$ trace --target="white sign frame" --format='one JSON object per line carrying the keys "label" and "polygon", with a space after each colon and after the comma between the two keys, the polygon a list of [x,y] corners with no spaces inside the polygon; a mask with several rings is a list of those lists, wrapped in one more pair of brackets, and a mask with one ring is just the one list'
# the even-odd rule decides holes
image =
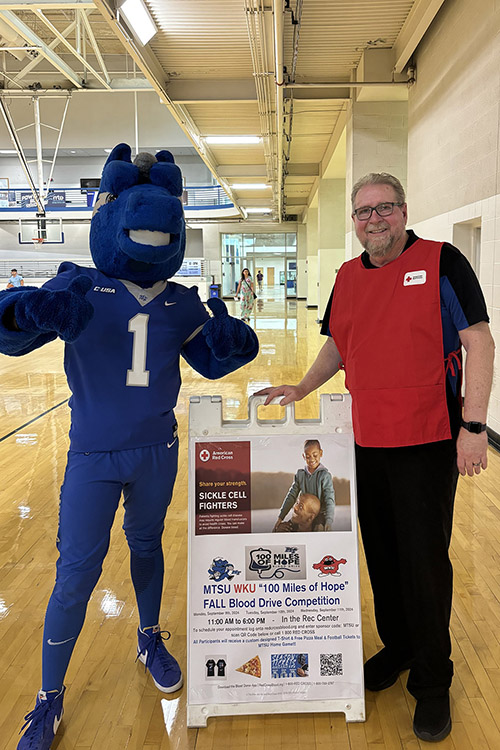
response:
{"label": "white sign frame", "polygon": [[[209,716],[251,715],[284,713],[343,712],[348,723],[365,721],[365,708],[362,649],[356,497],[354,462],[354,442],[351,417],[351,397],[347,394],[323,394],[320,398],[320,418],[311,420],[296,419],[293,405],[287,406],[283,420],[260,420],[257,415],[258,406],[264,402],[264,397],[250,397],[249,402],[249,417],[245,420],[224,421],[222,417],[222,396],[195,396],[190,398],[189,433],[188,604],[187,622],[188,644],[187,727],[205,727]],[[207,582],[207,539],[212,541],[210,550],[215,558],[216,540],[235,540],[242,545],[272,544],[283,538],[284,534],[251,533],[196,535],[196,490],[195,453],[197,444],[228,440],[241,441],[269,436],[279,437],[282,442],[288,436],[300,436],[305,439],[322,435],[324,440],[333,435],[341,436],[352,454],[350,477],[351,531],[327,532],[329,539],[340,538],[349,544],[349,603],[353,612],[348,616],[354,622],[343,624],[355,629],[357,640],[349,646],[351,658],[349,682],[345,684],[345,692],[336,684],[334,691],[338,695],[327,699],[311,699],[297,696],[294,700],[275,699],[269,695],[257,701],[247,700],[223,702],[203,698],[204,688],[195,674],[200,665],[200,655],[204,663],[208,653],[211,662],[220,658],[224,676],[226,663],[221,653],[227,647],[214,640],[215,645],[199,647],[200,628],[194,628],[204,619],[195,615],[208,614],[194,611],[199,607],[200,580]],[[297,543],[308,537],[310,543],[320,539],[317,534],[298,533]]]}

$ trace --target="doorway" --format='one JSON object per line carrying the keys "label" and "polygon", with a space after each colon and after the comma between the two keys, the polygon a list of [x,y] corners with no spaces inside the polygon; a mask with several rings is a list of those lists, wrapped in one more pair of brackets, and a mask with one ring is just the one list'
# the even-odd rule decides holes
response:
{"label": "doorway", "polygon": [[222,234],[222,294],[226,297],[234,296],[243,268],[247,267],[250,271],[256,290],[258,290],[257,274],[262,273],[262,288],[260,295],[264,298],[275,299],[296,297],[296,233],[287,232],[266,233],[230,234]]}

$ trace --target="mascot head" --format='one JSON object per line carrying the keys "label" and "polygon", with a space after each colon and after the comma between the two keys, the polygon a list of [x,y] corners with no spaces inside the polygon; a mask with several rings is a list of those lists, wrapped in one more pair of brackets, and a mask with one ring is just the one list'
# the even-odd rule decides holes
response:
{"label": "mascot head", "polygon": [[185,223],[182,202],[182,176],[170,152],[163,150],[154,155],[146,153],[139,153],[132,164],[130,147],[126,144],[118,144],[110,154],[103,169],[99,193],[95,206],[90,231],[90,250],[97,269],[109,276],[129,280],[143,286],[149,286],[159,280],[167,279],[178,271],[183,261],[185,246]]}

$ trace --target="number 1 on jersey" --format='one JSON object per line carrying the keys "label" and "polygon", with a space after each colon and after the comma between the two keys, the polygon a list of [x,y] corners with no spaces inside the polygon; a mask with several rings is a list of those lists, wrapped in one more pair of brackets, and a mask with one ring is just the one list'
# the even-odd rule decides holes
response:
{"label": "number 1 on jersey", "polygon": [[126,385],[131,386],[148,387],[149,383],[149,370],[146,370],[147,343],[147,339],[149,315],[139,313],[129,320],[128,327],[128,331],[133,334],[132,363],[132,368],[127,371],[127,376]]}

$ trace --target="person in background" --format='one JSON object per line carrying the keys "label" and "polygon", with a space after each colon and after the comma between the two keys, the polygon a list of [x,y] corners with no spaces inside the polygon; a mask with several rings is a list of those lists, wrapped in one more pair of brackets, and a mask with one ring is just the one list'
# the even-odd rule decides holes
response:
{"label": "person in background", "polygon": [[263,278],[264,278],[263,273],[261,269],[259,269],[256,276],[258,287],[259,292],[262,292]]}
{"label": "person in background", "polygon": [[243,268],[241,276],[237,289],[236,294],[240,296],[241,306],[241,314],[240,316],[243,321],[249,322],[254,302],[254,288],[252,279],[248,268]]}
{"label": "person in background", "polygon": [[[406,687],[416,700],[413,729],[419,739],[438,742],[451,732],[449,691],[453,674],[449,626],[452,597],[452,568],[448,551],[452,529],[453,506],[458,474],[473,476],[487,468],[486,416],[492,381],[494,349],[486,306],[478,281],[467,259],[453,245],[419,238],[412,230],[406,230],[407,208],[404,190],[398,178],[386,173],[370,173],[356,182],[351,195],[354,230],[365,252],[340,266],[321,330],[328,338],[301,383],[262,389],[257,395],[269,394],[265,403],[282,394],[281,405],[300,400],[331,378],[342,366],[352,398],[359,520],[372,588],[377,626],[384,647],[364,664],[365,688],[377,692],[393,685],[402,671],[410,669]],[[466,348],[465,397],[462,413],[461,387],[462,347]]]}
{"label": "person in background", "polygon": [[7,288],[11,288],[15,287],[24,286],[24,282],[23,277],[19,275],[17,269],[13,268],[11,271],[11,276],[8,281]]}

